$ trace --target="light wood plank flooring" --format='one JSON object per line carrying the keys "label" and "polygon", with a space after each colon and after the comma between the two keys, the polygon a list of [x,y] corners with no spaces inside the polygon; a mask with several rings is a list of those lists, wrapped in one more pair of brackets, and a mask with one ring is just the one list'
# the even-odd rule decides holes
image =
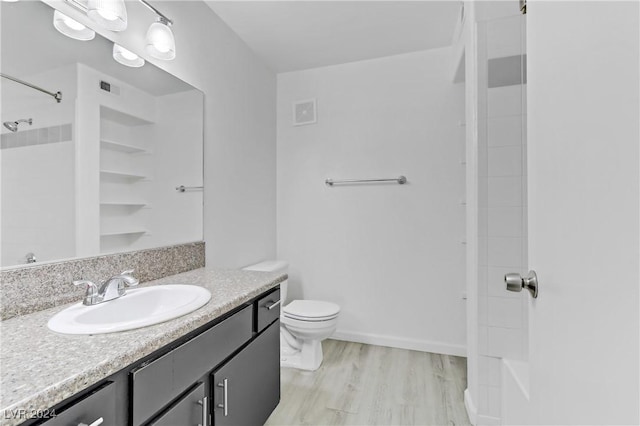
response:
{"label": "light wood plank flooring", "polygon": [[266,423],[268,426],[285,425],[470,425],[463,401],[463,392],[466,387],[466,358],[332,340],[325,340],[323,344],[324,358],[322,365],[315,373],[286,368],[282,368],[281,402]]}

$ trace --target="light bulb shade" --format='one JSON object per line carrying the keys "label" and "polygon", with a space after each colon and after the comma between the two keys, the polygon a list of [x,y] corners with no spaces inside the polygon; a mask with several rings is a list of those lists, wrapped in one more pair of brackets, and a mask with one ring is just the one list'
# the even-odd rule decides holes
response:
{"label": "light bulb shade", "polygon": [[122,31],[126,29],[127,25],[127,13],[124,0],[88,0],[87,7],[87,14],[91,19],[105,28],[114,31]]}
{"label": "light bulb shade", "polygon": [[67,16],[57,10],[54,11],[53,23],[54,27],[61,33],[69,37],[77,40],[86,41],[94,39],[96,33],[82,24]]}
{"label": "light bulb shade", "polygon": [[169,25],[162,21],[151,23],[147,32],[145,49],[149,55],[155,58],[165,60],[171,60],[175,58],[175,41],[173,33]]}
{"label": "light bulb shade", "polygon": [[124,65],[131,67],[142,67],[145,63],[144,59],[139,57],[138,55],[126,49],[119,45],[114,43],[113,50],[113,58],[118,62]]}

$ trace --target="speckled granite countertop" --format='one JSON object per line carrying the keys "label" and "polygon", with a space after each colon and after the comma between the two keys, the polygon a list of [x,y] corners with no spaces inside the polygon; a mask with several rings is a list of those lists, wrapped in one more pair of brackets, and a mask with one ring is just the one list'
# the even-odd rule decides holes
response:
{"label": "speckled granite countertop", "polygon": [[285,274],[202,268],[146,283],[140,287],[165,284],[193,284],[203,286],[211,291],[212,297],[208,304],[192,313],[160,324],[130,331],[96,335],[66,335],[53,332],[47,328],[47,322],[53,315],[70,305],[61,306],[7,320],[0,322],[0,402],[1,412],[0,425],[11,426],[18,424],[25,419],[9,419],[8,410],[24,409],[28,412],[47,409],[99,381],[111,375],[173,341],[239,306],[284,280]]}

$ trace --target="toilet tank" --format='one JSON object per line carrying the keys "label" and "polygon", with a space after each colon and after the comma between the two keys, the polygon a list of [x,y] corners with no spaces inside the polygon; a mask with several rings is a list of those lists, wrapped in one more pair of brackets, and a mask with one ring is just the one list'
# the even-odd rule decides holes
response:
{"label": "toilet tank", "polygon": [[[288,262],[280,260],[269,260],[245,267],[243,270],[252,271],[272,272],[276,272],[284,274],[288,273]],[[288,284],[288,279],[280,283],[280,287],[281,307],[285,304],[287,296]]]}

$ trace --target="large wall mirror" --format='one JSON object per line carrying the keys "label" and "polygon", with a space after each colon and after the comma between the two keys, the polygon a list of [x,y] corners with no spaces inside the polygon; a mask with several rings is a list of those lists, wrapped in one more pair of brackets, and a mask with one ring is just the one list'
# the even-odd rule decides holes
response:
{"label": "large wall mirror", "polygon": [[[53,92],[61,91],[63,99],[59,104],[53,97],[5,78],[0,81],[2,133],[0,150],[1,174],[0,235],[1,267],[126,251],[203,240],[203,94],[188,84],[149,63],[139,68],[125,67],[112,58],[113,43],[97,34],[92,41],[77,41],[62,34],[53,27],[54,9],[39,1],[1,2],[1,72]],[[176,190],[181,186],[187,187],[186,191]]]}

